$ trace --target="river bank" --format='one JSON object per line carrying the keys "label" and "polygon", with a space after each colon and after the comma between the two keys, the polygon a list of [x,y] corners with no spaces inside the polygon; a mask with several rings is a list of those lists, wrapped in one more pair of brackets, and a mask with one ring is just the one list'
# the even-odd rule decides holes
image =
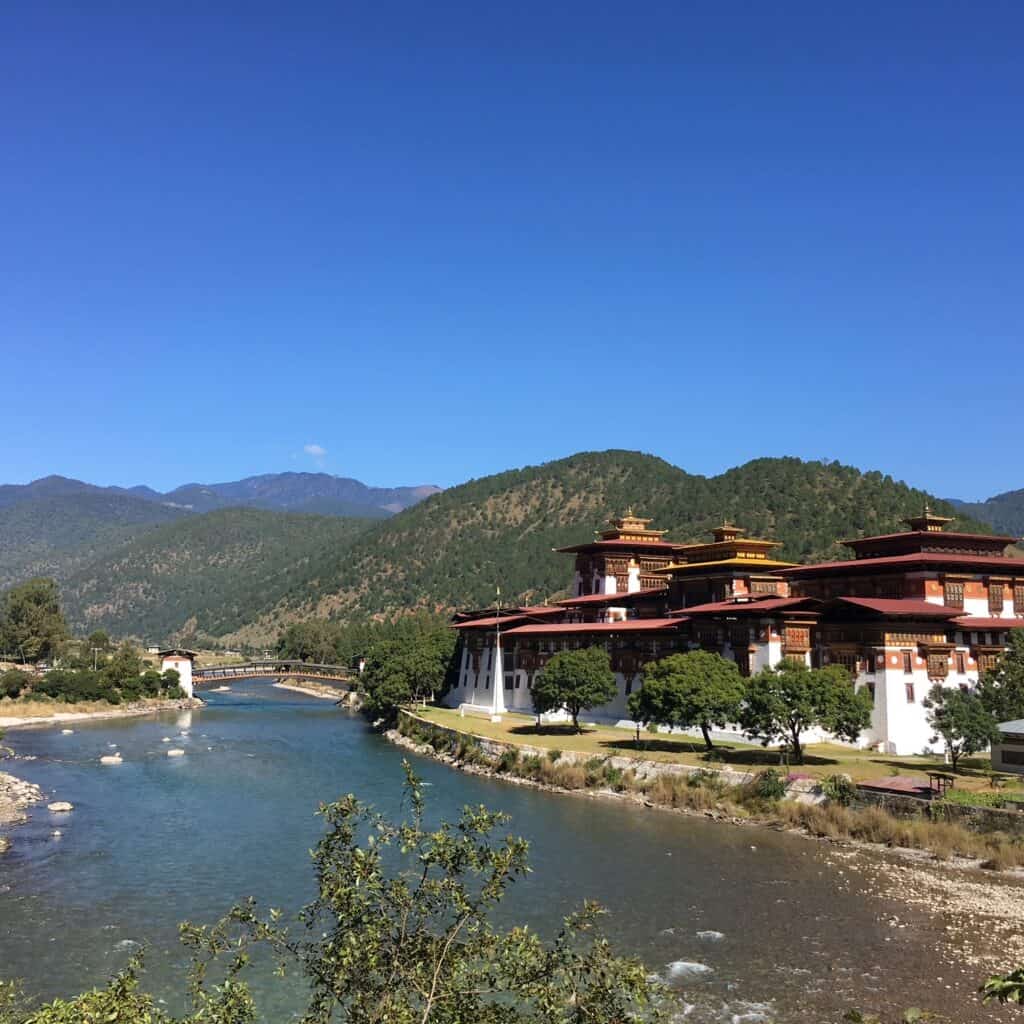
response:
{"label": "river bank", "polygon": [[[5,772],[0,772],[0,826],[8,826],[21,823],[26,820],[26,812],[29,807],[43,800],[42,790],[38,786]],[[0,836],[0,853],[5,852],[7,840]]]}
{"label": "river bank", "polygon": [[336,701],[349,699],[351,691],[338,689],[328,685],[306,680],[299,681],[284,679],[272,684],[275,689],[288,690],[316,698]]}
{"label": "river bank", "polygon": [[[939,858],[927,850],[866,841],[821,830],[813,831],[800,822],[803,812],[817,813],[820,808],[785,800],[782,805],[793,814],[775,815],[767,809],[739,814],[731,813],[721,801],[703,806],[699,798],[693,805],[661,803],[640,792],[600,785],[583,788],[569,788],[504,771],[484,762],[464,760],[394,729],[384,734],[391,743],[467,774],[493,778],[510,784],[557,794],[622,803],[764,831],[783,832],[826,845],[828,858],[836,866],[836,884],[850,889],[852,877],[846,870],[853,858],[869,881],[869,891],[874,895],[912,908],[942,915],[944,922],[944,950],[950,963],[961,962],[981,972],[1005,970],[1008,965],[1024,964],[1024,936],[1018,924],[1024,915],[1024,872],[1019,867],[1004,871],[982,870],[982,858],[949,855]],[[888,927],[897,930],[906,926],[895,914],[887,922]],[[864,872],[866,855],[871,862]]]}
{"label": "river bank", "polygon": [[31,704],[11,704],[5,711],[17,709],[19,714],[0,714],[0,729],[15,729],[56,725],[69,726],[76,722],[133,717],[171,710],[195,710],[205,706],[203,701],[197,698],[167,700],[146,700],[123,705],[107,705],[99,709],[91,705],[89,710],[48,711],[55,705],[38,702]]}

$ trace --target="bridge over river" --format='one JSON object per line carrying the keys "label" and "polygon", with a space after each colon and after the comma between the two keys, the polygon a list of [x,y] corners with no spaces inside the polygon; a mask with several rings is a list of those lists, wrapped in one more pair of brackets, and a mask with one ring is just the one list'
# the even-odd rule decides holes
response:
{"label": "bridge over river", "polygon": [[353,691],[358,687],[352,672],[343,666],[314,664],[295,660],[262,660],[233,664],[193,668],[192,681],[197,687],[218,684],[231,679],[269,676],[329,683],[335,688]]}

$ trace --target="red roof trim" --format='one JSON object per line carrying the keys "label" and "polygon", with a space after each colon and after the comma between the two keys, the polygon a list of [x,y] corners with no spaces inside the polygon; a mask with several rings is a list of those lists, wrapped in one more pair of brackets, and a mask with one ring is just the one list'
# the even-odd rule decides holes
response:
{"label": "red roof trim", "polygon": [[[715,602],[684,608],[679,611],[685,615],[742,613],[759,614],[778,611],[795,610],[794,606],[803,605],[821,606],[817,599],[806,597],[771,597],[765,596],[747,600]],[[808,608],[809,613],[815,609]]]}
{"label": "red roof trim", "polygon": [[519,626],[507,631],[506,635],[550,635],[568,633],[652,632],[673,630],[686,618],[665,618],[663,619],[633,619],[620,622],[606,623],[550,623]]}
{"label": "red roof trim", "polygon": [[646,588],[629,593],[599,594],[586,595],[559,601],[558,604],[562,606],[570,606],[594,604],[614,604],[639,598],[667,594],[667,587],[657,587],[655,588]]}
{"label": "red roof trim", "polygon": [[776,570],[778,575],[807,575],[823,571],[832,571],[837,569],[870,571],[880,566],[905,566],[917,564],[947,564],[960,565],[971,564],[988,569],[993,568],[1024,576],[1024,559],[1017,559],[1004,556],[992,556],[931,552],[917,552],[903,555],[872,558],[849,559],[795,566],[791,568]]}
{"label": "red roof trim", "polygon": [[1024,629],[1024,618],[1003,618],[960,616],[953,620],[953,625],[961,629],[974,630],[984,630],[988,631],[995,630]]}
{"label": "red roof trim", "polygon": [[670,555],[684,546],[664,541],[640,541],[600,540],[554,549],[556,551],[562,553],[574,553],[591,550],[609,549],[614,550],[637,550],[649,548]]}
{"label": "red roof trim", "polygon": [[1001,541],[1004,546],[1016,543],[1019,538],[1001,535],[976,534],[953,531],[941,531],[943,532],[906,530],[889,534],[877,535],[841,540],[842,544],[851,546],[879,541],[886,541],[898,538],[902,539],[913,538],[945,538],[965,540],[976,540],[992,542]]}
{"label": "red roof trim", "polygon": [[830,604],[839,603],[852,605],[883,615],[895,617],[928,618],[955,618],[960,610],[929,602],[910,599],[882,599],[840,596],[830,600]]}

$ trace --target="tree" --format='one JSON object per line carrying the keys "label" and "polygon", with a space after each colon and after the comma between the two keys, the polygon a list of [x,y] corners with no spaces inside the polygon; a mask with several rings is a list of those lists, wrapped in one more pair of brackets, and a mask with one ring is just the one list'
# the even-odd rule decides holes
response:
{"label": "tree", "polygon": [[372,717],[389,722],[394,720],[398,707],[442,690],[451,667],[456,641],[453,630],[443,629],[402,639],[380,642],[370,649],[360,683],[364,696],[364,711]]}
{"label": "tree", "polygon": [[700,727],[707,749],[714,749],[709,730],[713,726],[721,728],[737,720],[745,691],[743,679],[736,663],[712,652],[694,651],[688,653],[672,655],[645,666],[643,686],[630,696],[628,704],[631,716],[640,723],[679,728]]}
{"label": "tree", "polygon": [[855,691],[848,671],[838,664],[821,669],[810,669],[800,662],[784,660],[777,667],[764,669],[750,679],[740,717],[741,726],[748,737],[758,739],[766,746],[773,742],[782,741],[788,744],[797,763],[803,763],[802,733],[813,727],[821,727],[839,738],[854,742],[870,722],[872,702],[867,690]]}
{"label": "tree", "polygon": [[35,578],[8,590],[0,600],[0,648],[17,658],[33,662],[56,656],[68,638],[68,628],[61,608],[59,593],[56,582],[48,578]]}
{"label": "tree", "polygon": [[979,684],[978,693],[983,705],[997,722],[1024,719],[1024,629],[1014,629],[1009,632],[1007,649],[999,658],[994,668],[982,674]]}
{"label": "tree", "polygon": [[123,696],[131,699],[139,696],[144,692],[141,677],[143,663],[138,651],[130,642],[125,641],[117,649],[100,673],[101,679],[108,688],[120,690]]}
{"label": "tree", "polygon": [[928,722],[934,732],[931,742],[937,742],[940,738],[944,741],[953,771],[957,771],[961,757],[984,750],[998,735],[995,720],[978,693],[948,687],[936,682],[923,702],[923,706],[928,710]]}
{"label": "tree", "polygon": [[555,654],[535,677],[531,690],[534,707],[538,714],[559,710],[564,710],[570,714],[574,729],[580,731],[578,719],[580,712],[609,702],[617,696],[617,686],[614,674],[611,670],[609,653],[603,648],[592,647],[586,649],[566,651]]}

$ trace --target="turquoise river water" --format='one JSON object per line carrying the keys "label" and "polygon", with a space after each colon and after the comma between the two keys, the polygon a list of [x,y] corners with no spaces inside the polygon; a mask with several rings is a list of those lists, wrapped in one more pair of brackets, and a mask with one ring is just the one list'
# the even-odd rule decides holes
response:
{"label": "turquoise river water", "polygon": [[[48,798],[73,801],[74,812],[57,816],[37,806],[29,823],[12,830],[13,848],[0,862],[0,977],[21,977],[38,996],[66,995],[101,982],[141,943],[148,948],[146,985],[175,1006],[185,957],[176,937],[179,920],[213,921],[236,901],[253,894],[264,904],[296,909],[312,894],[308,852],[319,834],[316,804],[350,791],[390,813],[399,811],[402,752],[368,730],[360,718],[322,701],[249,680],[234,683],[231,692],[205,694],[205,710],[78,724],[72,736],[53,728],[12,730],[6,740],[20,758],[9,767],[44,788]],[[610,910],[609,929],[620,949],[637,955],[684,992],[688,1022],[837,1022],[851,1005],[886,1012],[934,998],[935,948],[943,925],[930,915],[869,896],[850,865],[840,887],[827,848],[799,837],[654,811],[610,801],[560,796],[459,773],[427,759],[412,758],[427,783],[431,814],[451,817],[463,805],[485,803],[512,815],[512,830],[530,839],[533,875],[514,888],[503,913],[548,933],[585,897],[597,898]],[[971,991],[978,979],[947,973],[946,1011],[954,1000],[961,1021],[999,1019],[980,1009]],[[267,1021],[288,1021],[300,995],[294,988],[256,982]],[[117,748],[124,764],[102,767],[99,757]],[[895,911],[908,926],[895,933],[887,922]],[[185,748],[185,757],[167,758],[168,746]]]}

